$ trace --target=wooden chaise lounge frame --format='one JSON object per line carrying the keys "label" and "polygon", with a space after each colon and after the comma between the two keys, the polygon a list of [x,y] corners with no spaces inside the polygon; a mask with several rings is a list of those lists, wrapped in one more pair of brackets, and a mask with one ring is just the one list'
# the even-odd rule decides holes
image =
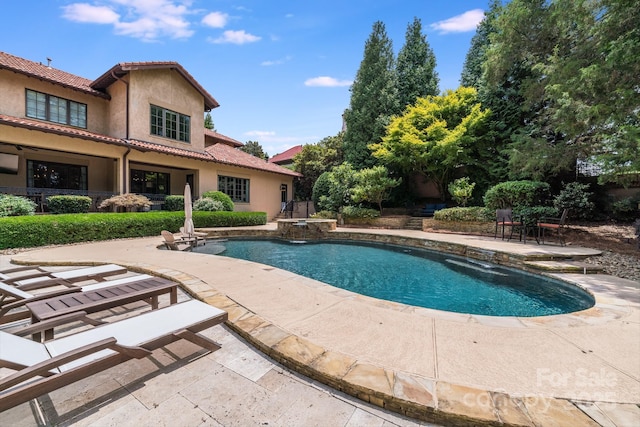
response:
{"label": "wooden chaise lounge frame", "polygon": [[[191,300],[143,314],[43,343],[35,342],[25,338],[0,331],[0,366],[16,370],[13,375],[0,379],[0,412],[87,377],[133,358],[139,359],[150,355],[152,351],[180,339],[185,339],[209,351],[215,351],[221,346],[198,333],[227,320],[227,313],[197,300]],[[25,328],[20,334],[30,334],[40,328],[47,328],[86,318],[85,313],[79,312]]]}

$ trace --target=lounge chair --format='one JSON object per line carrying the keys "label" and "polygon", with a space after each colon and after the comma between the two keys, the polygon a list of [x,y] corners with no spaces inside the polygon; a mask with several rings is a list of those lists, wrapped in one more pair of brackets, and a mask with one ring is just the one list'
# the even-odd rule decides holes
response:
{"label": "lounge chair", "polygon": [[[197,244],[197,239],[191,239],[177,238],[170,232],[166,230],[162,230],[161,234],[164,239],[164,243],[166,248],[172,250],[188,250]],[[181,249],[179,245],[187,245]]]}
{"label": "lounge chair", "polygon": [[[197,300],[182,303],[90,329],[44,343],[35,342],[25,338],[0,331],[0,366],[12,369],[15,373],[0,380],[0,412],[13,407],[131,359],[147,357],[154,350],[180,339],[185,339],[211,352],[221,348],[218,344],[198,333],[227,320],[227,313]],[[34,327],[50,328],[50,324],[43,323],[29,328],[25,333],[32,333]],[[68,320],[75,321],[81,317],[82,313],[76,313]],[[61,319],[52,319],[59,324]]]}
{"label": "lounge chair", "polygon": [[0,324],[8,323],[31,317],[31,313],[27,310],[15,311],[18,309],[26,306],[26,304],[44,300],[48,300],[73,293],[97,291],[105,288],[128,284],[153,278],[154,277],[146,274],[140,274],[119,279],[106,281],[80,287],[77,286],[67,287],[63,289],[38,293],[32,293],[24,290],[24,288],[17,287],[0,282]]}
{"label": "lounge chair", "polygon": [[[0,281],[11,280],[17,280],[32,277],[39,276],[47,273],[38,266],[19,266],[7,268],[0,270]],[[26,271],[30,271],[33,273],[27,274],[21,274]],[[14,275],[13,273],[22,273],[18,275]]]}
{"label": "lounge chair", "polygon": [[51,285],[53,286],[67,282],[71,284],[78,282],[89,280],[103,281],[109,276],[127,273],[127,269],[121,266],[113,264],[102,265],[55,272],[43,272],[27,278],[23,277],[12,278],[3,281],[6,283],[21,287],[22,290],[35,289]]}

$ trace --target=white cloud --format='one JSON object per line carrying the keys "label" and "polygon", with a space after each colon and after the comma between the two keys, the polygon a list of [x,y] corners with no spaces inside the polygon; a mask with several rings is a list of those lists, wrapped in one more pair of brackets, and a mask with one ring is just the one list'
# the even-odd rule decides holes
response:
{"label": "white cloud", "polygon": [[193,35],[194,31],[190,29],[190,23],[187,19],[188,15],[195,13],[187,7],[192,3],[188,0],[106,0],[99,2],[95,1],[91,3],[73,3],[64,7],[63,17],[69,20],[77,22],[105,24],[113,24],[116,34],[139,38],[145,41],[153,41],[164,36],[172,38],[187,38]]}
{"label": "white cloud", "polygon": [[202,19],[202,23],[210,27],[215,28],[224,28],[228,20],[228,15],[224,13],[220,12],[211,12]]}
{"label": "white cloud", "polygon": [[475,30],[477,26],[484,18],[484,11],[481,9],[474,9],[448,19],[434,23],[429,26],[433,29],[436,30],[442,34],[451,33],[466,32]]}
{"label": "white cloud", "polygon": [[285,58],[274,60],[268,60],[264,61],[259,65],[264,66],[271,66],[284,64],[286,62],[290,61],[292,58],[292,56],[286,56]]}
{"label": "white cloud", "polygon": [[119,22],[120,17],[114,10],[106,6],[95,6],[85,3],[77,3],[62,7],[64,11],[63,17],[71,21],[86,23],[109,24]]}
{"label": "white cloud", "polygon": [[231,43],[234,44],[242,44],[255,42],[260,40],[262,37],[257,36],[247,33],[243,30],[234,31],[232,30],[224,31],[222,36],[214,39],[215,38],[209,37],[207,40],[212,43],[219,44]]}
{"label": "white cloud", "polygon": [[335,78],[327,76],[320,76],[318,77],[310,78],[305,81],[305,86],[322,87],[335,87],[350,86],[353,82],[349,80],[339,80]]}

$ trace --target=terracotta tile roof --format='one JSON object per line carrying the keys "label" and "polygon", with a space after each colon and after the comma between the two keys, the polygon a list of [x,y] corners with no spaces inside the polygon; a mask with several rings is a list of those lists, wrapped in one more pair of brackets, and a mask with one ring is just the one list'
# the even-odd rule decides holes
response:
{"label": "terracotta tile roof", "polygon": [[31,77],[40,79],[48,82],[54,84],[104,98],[110,100],[110,96],[104,92],[92,88],[90,80],[38,63],[0,51],[0,69],[5,69]]}
{"label": "terracotta tile roof", "polygon": [[0,114],[0,125],[5,124],[10,126],[23,128],[31,130],[36,130],[44,132],[78,138],[119,145],[127,145],[122,139],[115,138],[100,134],[91,132],[81,129],[59,125],[54,123],[10,116]]}
{"label": "terracotta tile roof", "polygon": [[214,143],[220,142],[223,143],[237,147],[243,146],[244,144],[238,141],[226,136],[211,130],[205,128],[205,136],[214,140]]}
{"label": "terracotta tile roof", "polygon": [[105,90],[119,78],[134,70],[163,69],[171,69],[175,70],[180,74],[204,97],[205,105],[205,111],[208,111],[219,106],[219,104],[179,63],[171,61],[154,61],[152,62],[136,62],[118,63],[91,83],[91,87],[98,90]]}
{"label": "terracotta tile roof", "polygon": [[298,145],[291,148],[281,153],[275,155],[269,159],[269,162],[274,163],[279,163],[288,162],[292,161],[294,156],[302,151],[303,147],[302,145]]}
{"label": "terracotta tile roof", "polygon": [[[73,137],[105,143],[129,147],[141,151],[148,151],[211,162],[220,163],[291,176],[303,176],[298,173],[277,165],[269,163],[226,144],[218,143],[206,148],[205,151],[199,151],[173,147],[160,144],[137,140],[128,140],[116,138],[80,129],[37,120],[16,117],[0,114],[0,124],[64,136]],[[224,138],[232,139],[218,133]]]}
{"label": "terracotta tile roof", "polygon": [[205,149],[217,162],[226,164],[271,172],[293,176],[302,176],[301,174],[278,165],[271,163],[235,148],[228,145],[219,143],[205,148]]}

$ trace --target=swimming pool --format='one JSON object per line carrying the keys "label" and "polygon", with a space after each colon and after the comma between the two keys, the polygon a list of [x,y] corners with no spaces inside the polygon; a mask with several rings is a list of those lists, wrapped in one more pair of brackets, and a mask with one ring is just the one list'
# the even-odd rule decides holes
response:
{"label": "swimming pool", "polygon": [[260,263],[287,270],[347,290],[372,297],[416,306],[463,313],[499,316],[517,316],[528,317],[576,312],[593,306],[595,301],[591,295],[582,289],[557,280],[491,264],[419,248],[350,241],[315,241],[302,244],[279,240],[245,239],[235,239],[193,248],[194,252],[216,254]]}

